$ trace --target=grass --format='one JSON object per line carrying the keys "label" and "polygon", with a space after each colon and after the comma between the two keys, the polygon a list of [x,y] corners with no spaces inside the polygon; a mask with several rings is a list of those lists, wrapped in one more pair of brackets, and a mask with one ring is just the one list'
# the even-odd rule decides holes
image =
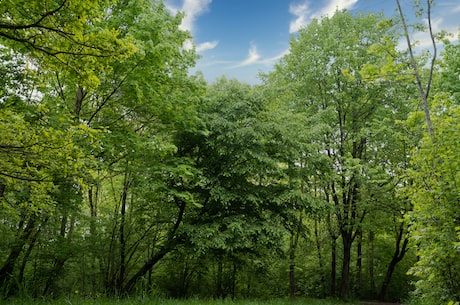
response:
{"label": "grass", "polygon": [[115,299],[93,299],[73,298],[65,298],[50,301],[44,300],[18,299],[0,301],[1,305],[5,304],[12,305],[350,305],[359,304],[354,302],[346,303],[339,301],[330,299],[328,300],[323,300],[304,298],[299,298],[294,300],[286,299],[260,300],[210,300],[192,299],[184,300],[162,299],[137,298]]}

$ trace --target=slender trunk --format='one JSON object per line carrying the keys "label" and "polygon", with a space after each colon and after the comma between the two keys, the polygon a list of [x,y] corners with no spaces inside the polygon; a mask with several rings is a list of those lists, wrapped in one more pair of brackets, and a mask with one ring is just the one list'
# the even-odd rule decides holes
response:
{"label": "slender trunk", "polygon": [[397,236],[395,244],[395,250],[391,261],[389,265],[383,282],[380,290],[379,299],[383,302],[385,299],[386,293],[388,288],[391,281],[392,276],[397,264],[402,260],[406,253],[408,249],[407,248],[409,240],[406,234],[403,222],[400,226]]}
{"label": "slender trunk", "polygon": [[289,273],[290,293],[290,297],[293,298],[295,297],[295,255],[295,251],[292,246],[292,241],[293,237],[291,234],[291,240],[290,255],[289,259],[290,259],[289,269]]}
{"label": "slender trunk", "polygon": [[427,0],[427,5],[429,30],[433,48],[433,55],[429,72],[429,77],[426,86],[426,90],[423,86],[420,73],[419,68],[414,55],[412,45],[410,38],[407,24],[399,0],[396,0],[397,5],[401,20],[403,25],[404,33],[409,51],[411,62],[412,68],[413,68],[417,86],[421,100],[422,100],[426,124],[427,124],[427,129],[431,137],[434,137],[434,132],[430,115],[430,112],[428,103],[428,99],[433,76],[434,67],[436,59],[437,53],[437,48],[431,22],[431,0]]}
{"label": "slender trunk", "polygon": [[[327,222],[330,240],[331,242],[331,261],[330,282],[329,284],[330,288],[330,295],[335,297],[336,293],[337,265],[337,240],[338,236],[335,231],[332,227],[331,219],[331,215],[329,213],[327,217]],[[326,198],[329,202],[329,196],[327,192],[326,193]]]}
{"label": "slender trunk", "polygon": [[216,286],[215,297],[218,298],[223,298],[224,294],[223,289],[223,260],[222,256],[220,256],[218,262],[218,266],[216,282]]}
{"label": "slender trunk", "polygon": [[322,256],[321,245],[320,236],[319,238],[318,222],[319,221],[315,220],[315,225],[314,230],[316,245],[318,261],[320,273],[321,289],[321,296],[323,297],[325,292],[324,283],[325,283],[324,264]]}
{"label": "slender trunk", "polygon": [[126,211],[127,195],[129,184],[128,179],[128,175],[126,172],[125,179],[122,194],[121,200],[120,219],[119,233],[120,253],[119,252],[120,258],[119,273],[117,287],[117,291],[121,292],[123,288],[123,283],[125,278],[126,266],[126,246],[125,229]]}
{"label": "slender trunk", "polygon": [[29,245],[25,253],[24,253],[20,269],[19,271],[18,280],[19,283],[22,284],[24,277],[24,272],[29,259],[31,253],[36,244],[38,237],[40,233],[40,227],[32,236],[30,239]]}
{"label": "slender trunk", "polygon": [[[51,291],[55,290],[57,282],[61,276],[63,272],[64,266],[66,262],[69,258],[69,255],[65,253],[57,256],[54,260],[53,269],[48,278],[44,288],[43,295],[47,295]],[[60,235],[63,242],[65,239],[70,240],[72,234],[74,230],[75,221],[75,217],[71,217],[70,224],[67,230],[68,219],[68,215],[64,215],[61,220]],[[66,241],[62,247],[70,247],[70,243]]]}
{"label": "slender trunk", "polygon": [[182,221],[185,211],[186,203],[180,200],[179,207],[179,212],[173,227],[169,233],[165,242],[165,243],[154,256],[150,257],[142,266],[127,282],[123,287],[122,292],[128,292],[132,290],[137,281],[149,271],[159,261],[168,253],[173,250],[176,245],[180,242],[175,236],[178,229]]}
{"label": "slender trunk", "polygon": [[374,232],[372,229],[369,233],[369,273],[370,283],[370,287],[372,294],[374,294],[376,290],[375,280],[374,261]]}
{"label": "slender trunk", "polygon": [[[90,217],[91,215],[90,222],[90,236],[92,236],[93,237],[96,231],[96,227],[97,207],[97,200],[94,195],[93,192],[93,186],[91,185],[88,190],[88,202],[90,210]],[[96,188],[96,192],[97,194],[97,190]]]}
{"label": "slender trunk", "polygon": [[337,244],[336,239],[332,239],[331,248],[331,269],[330,288],[330,292],[331,296],[335,296],[336,294],[336,288],[337,268]]}
{"label": "slender trunk", "polygon": [[231,292],[232,296],[232,300],[236,299],[235,298],[236,290],[236,281],[237,269],[237,265],[235,261],[233,263],[232,283]]}
{"label": "slender trunk", "polygon": [[[90,210],[90,223],[89,234],[90,236],[89,241],[90,251],[91,255],[89,255],[90,259],[89,266],[89,278],[91,294],[93,295],[96,293],[96,289],[97,281],[96,276],[98,254],[98,247],[99,247],[96,234],[96,228],[97,219],[98,211],[97,213],[98,199],[98,186],[94,191],[94,186],[90,185],[88,189],[88,202]],[[85,285],[86,277],[86,267],[84,264],[82,269],[83,273],[83,285]]]}
{"label": "slender trunk", "polygon": [[295,298],[296,289],[295,274],[295,261],[296,251],[302,227],[302,223],[303,219],[302,215],[302,211],[300,211],[299,217],[297,225],[291,233],[290,240],[290,247],[289,254],[290,264],[289,268],[290,288],[290,298]]}
{"label": "slender trunk", "polygon": [[83,102],[84,99],[87,93],[81,86],[78,86],[77,89],[76,94],[76,98],[74,108],[74,114],[77,119],[80,115],[81,110]]}
{"label": "slender trunk", "polygon": [[[35,219],[31,217],[28,221],[26,227],[19,233],[16,242],[12,246],[9,254],[4,264],[0,270],[0,286],[2,286],[9,280],[13,273],[16,262],[20,255],[22,251],[24,246],[29,239],[33,233],[35,228]],[[24,221],[19,222],[23,223]]]}
{"label": "slender trunk", "polygon": [[356,272],[356,284],[355,286],[356,296],[359,297],[361,293],[361,289],[362,269],[362,230],[360,229],[357,234],[358,240],[357,247],[357,251]]}
{"label": "slender trunk", "polygon": [[350,275],[351,250],[352,246],[352,235],[350,231],[345,231],[342,233],[343,245],[343,257],[341,274],[340,291],[340,297],[343,299],[349,299]]}

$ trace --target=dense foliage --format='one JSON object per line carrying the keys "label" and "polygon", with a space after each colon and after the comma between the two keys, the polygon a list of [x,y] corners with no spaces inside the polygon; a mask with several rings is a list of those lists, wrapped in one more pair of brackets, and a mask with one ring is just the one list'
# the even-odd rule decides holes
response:
{"label": "dense foliage", "polygon": [[0,290],[2,298],[81,296],[87,297],[136,296],[243,298],[298,296],[399,300],[412,298],[428,304],[460,303],[459,143],[460,121],[458,64],[459,44],[447,44],[435,71],[426,71],[426,53],[417,58],[419,80],[430,79],[431,95],[424,96],[430,104],[433,132],[426,131],[424,118],[409,54],[398,47],[402,31],[398,19],[389,19],[377,14],[355,15],[339,10],[331,17],[313,21],[292,38],[289,54],[283,57],[270,73],[261,76],[262,85],[253,86],[222,78],[210,84],[188,72],[198,56],[185,46],[190,34],[180,30],[181,15],[171,16],[160,1],[86,1],[52,0],[23,2],[7,1],[0,8],[0,199]]}

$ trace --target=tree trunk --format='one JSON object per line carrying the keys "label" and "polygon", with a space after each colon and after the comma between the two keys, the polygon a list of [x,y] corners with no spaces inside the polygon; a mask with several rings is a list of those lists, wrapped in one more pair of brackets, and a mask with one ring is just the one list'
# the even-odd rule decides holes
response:
{"label": "tree trunk", "polygon": [[[28,221],[26,227],[18,235],[17,241],[13,245],[7,258],[3,266],[0,270],[0,286],[2,286],[9,280],[13,273],[16,262],[22,251],[24,246],[29,239],[32,234],[33,234],[35,226],[35,219],[31,217]],[[22,223],[18,226],[22,228]],[[19,222],[23,223],[23,221]]]}
{"label": "tree trunk", "polygon": [[119,270],[117,286],[117,289],[120,293],[123,289],[123,284],[125,279],[126,267],[126,247],[125,228],[126,212],[127,194],[129,185],[127,172],[125,175],[121,201],[120,219],[119,234],[120,251],[119,256],[120,261],[119,264]]}
{"label": "tree trunk", "polygon": [[342,233],[343,245],[343,257],[341,274],[340,291],[340,297],[343,299],[349,299],[350,279],[350,267],[351,257],[352,239],[352,235],[350,231],[345,231]]}
{"label": "tree trunk", "polygon": [[87,93],[87,92],[80,86],[77,87],[76,98],[74,108],[74,114],[77,119],[80,115],[81,110],[83,102],[84,99]]}
{"label": "tree trunk", "polygon": [[[29,246],[28,247],[25,253],[24,253],[20,269],[19,271],[18,280],[19,283],[22,284],[24,276],[24,272],[31,253],[32,253],[32,251],[35,246],[41,231],[41,227],[40,226],[30,238]],[[41,223],[43,224],[47,222],[49,218],[45,218],[45,220]]]}
{"label": "tree trunk", "polygon": [[369,267],[368,265],[369,271],[370,287],[372,294],[376,293],[375,279],[374,264],[374,232],[372,229],[369,233]]}
{"label": "tree trunk", "polygon": [[[49,276],[42,294],[47,295],[51,291],[52,294],[56,288],[56,284],[63,272],[65,263],[69,259],[69,255],[65,254],[66,255],[60,254],[54,259],[53,269]],[[71,238],[71,236],[74,230],[75,222],[75,217],[71,217],[70,224],[68,230],[68,235],[67,232],[67,228],[68,216],[64,215],[61,220],[60,234],[60,238],[64,241]],[[70,247],[70,242],[65,242],[65,244],[60,246]]]}
{"label": "tree trunk", "polygon": [[355,292],[357,297],[359,298],[361,294],[361,289],[362,269],[362,233],[361,229],[360,229],[357,234],[358,240],[357,247],[357,251],[356,272],[356,277]]}
{"label": "tree trunk", "polygon": [[325,292],[324,283],[326,282],[325,278],[324,269],[324,264],[321,251],[321,243],[319,235],[318,225],[318,221],[316,219],[315,221],[315,226],[314,230],[316,243],[317,254],[319,267],[320,271],[321,291],[321,297],[324,297]]}
{"label": "tree trunk", "polygon": [[331,296],[335,296],[336,294],[336,288],[337,268],[337,244],[336,239],[332,239],[331,250],[331,269],[330,288],[330,292]]}
{"label": "tree trunk", "polygon": [[179,201],[179,212],[173,227],[169,233],[165,242],[165,243],[156,254],[148,259],[144,264],[127,282],[124,286],[121,292],[128,292],[132,290],[137,281],[149,271],[159,261],[168,253],[173,250],[179,241],[177,240],[175,235],[182,221],[184,214],[186,205],[184,201]]}
{"label": "tree trunk", "polygon": [[290,260],[289,272],[290,284],[290,298],[295,298],[296,289],[295,274],[295,256],[299,238],[301,233],[303,217],[302,216],[302,211],[299,211],[299,217],[298,222],[295,228],[291,231],[290,242],[289,258]]}
{"label": "tree trunk", "polygon": [[[395,244],[395,249],[394,254],[391,260],[386,273],[385,277],[380,290],[379,299],[384,302],[386,294],[388,288],[391,281],[392,276],[397,264],[402,260],[404,256],[408,249],[407,248],[409,240],[407,236],[405,238],[406,233],[404,227],[404,222],[400,226],[397,236]],[[401,244],[402,241],[402,246]]]}
{"label": "tree trunk", "polygon": [[404,33],[406,40],[410,56],[412,68],[413,68],[417,86],[421,100],[422,100],[425,119],[427,126],[427,130],[431,137],[433,138],[435,134],[434,133],[433,127],[430,114],[430,107],[428,103],[428,100],[431,87],[437,54],[437,49],[436,42],[431,21],[431,7],[432,5],[430,0],[427,0],[427,15],[430,36],[433,48],[433,54],[429,71],[426,89],[424,89],[418,65],[416,61],[411,42],[408,28],[401,6],[400,1],[396,0],[397,5],[401,20],[403,25]]}
{"label": "tree trunk", "polygon": [[[290,255],[289,273],[290,293],[290,298],[294,298],[295,296],[296,289],[295,288],[295,251],[292,247],[292,245],[291,244]],[[293,238],[291,235],[291,239]],[[292,244],[292,239],[291,242]]]}

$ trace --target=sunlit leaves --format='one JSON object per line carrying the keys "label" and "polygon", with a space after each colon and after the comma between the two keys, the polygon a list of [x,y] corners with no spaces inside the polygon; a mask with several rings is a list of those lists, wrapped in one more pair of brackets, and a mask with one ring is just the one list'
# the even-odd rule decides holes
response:
{"label": "sunlit leaves", "polygon": [[427,135],[423,138],[421,146],[414,154],[413,162],[414,170],[409,173],[414,182],[409,190],[414,207],[412,215],[414,221],[413,240],[419,245],[418,252],[420,259],[411,272],[419,277],[417,287],[419,292],[423,293],[423,298],[430,300],[458,300],[460,296],[458,294],[459,289],[458,282],[460,275],[458,244],[460,240],[458,229],[460,216],[458,205],[460,201],[460,171],[458,159],[460,152],[460,108],[441,95],[437,97],[433,110],[433,121],[436,133],[436,138],[432,138]]}

